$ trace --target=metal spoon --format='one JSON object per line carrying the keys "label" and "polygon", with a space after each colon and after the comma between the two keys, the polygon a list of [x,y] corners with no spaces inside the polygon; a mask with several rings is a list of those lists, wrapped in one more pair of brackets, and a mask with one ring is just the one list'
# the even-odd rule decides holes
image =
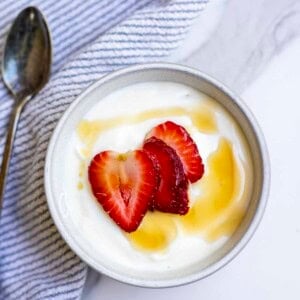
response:
{"label": "metal spoon", "polygon": [[25,104],[44,87],[50,75],[51,59],[51,42],[48,27],[41,12],[36,7],[28,7],[21,12],[14,21],[7,38],[2,63],[2,75],[5,84],[14,97],[15,101],[9,123],[0,174],[0,214],[1,214],[6,178],[13,146],[13,142],[20,114]]}

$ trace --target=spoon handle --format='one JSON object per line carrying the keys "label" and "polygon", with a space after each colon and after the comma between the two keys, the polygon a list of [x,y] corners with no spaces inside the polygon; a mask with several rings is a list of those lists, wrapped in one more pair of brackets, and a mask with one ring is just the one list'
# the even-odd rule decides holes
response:
{"label": "spoon handle", "polygon": [[10,118],[9,124],[7,132],[6,140],[1,167],[0,176],[0,217],[1,215],[2,207],[4,195],[6,178],[8,172],[10,159],[12,152],[13,147],[13,143],[20,115],[20,114],[25,103],[25,101],[16,101],[16,103],[13,108]]}

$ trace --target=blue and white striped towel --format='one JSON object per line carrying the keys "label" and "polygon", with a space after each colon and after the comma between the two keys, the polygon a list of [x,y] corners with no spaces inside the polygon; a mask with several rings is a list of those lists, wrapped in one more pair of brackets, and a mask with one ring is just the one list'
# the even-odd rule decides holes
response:
{"label": "blue and white striped towel", "polygon": [[[46,150],[51,133],[59,118],[68,106],[83,89],[106,73],[131,64],[164,60],[184,37],[191,23],[203,8],[207,0],[66,0],[17,0],[0,0],[0,44],[2,52],[4,39],[12,21],[19,11],[30,4],[40,8],[47,19],[52,32],[54,54],[52,79],[43,91],[27,105],[21,117],[14,147],[14,151],[8,179],[0,228],[0,299],[78,299],[81,295],[87,272],[87,267],[68,247],[61,238],[48,212],[43,185],[43,170]],[[1,81],[0,86],[0,148],[2,153],[6,124],[12,101]]]}

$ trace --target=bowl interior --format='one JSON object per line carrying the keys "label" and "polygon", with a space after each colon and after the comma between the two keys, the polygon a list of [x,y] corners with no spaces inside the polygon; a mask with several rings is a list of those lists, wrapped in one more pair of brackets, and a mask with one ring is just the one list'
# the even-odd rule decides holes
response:
{"label": "bowl interior", "polygon": [[[161,65],[139,66],[119,71],[107,76],[94,84],[78,97],[66,112],[60,121],[54,133],[49,146],[47,157],[45,173],[45,184],[48,202],[51,214],[61,234],[73,250],[85,261],[96,270],[116,279],[131,284],[150,287],[164,287],[188,283],[204,277],[212,273],[230,261],[243,247],[251,237],[262,215],[265,206],[269,175],[264,143],[260,132],[252,115],[240,100],[218,82],[197,71],[180,66]],[[68,210],[64,205],[64,192],[60,177],[62,165],[62,157],[70,132],[74,131],[78,122],[97,101],[117,89],[131,84],[148,81],[170,81],[188,85],[206,94],[216,100],[232,115],[239,125],[247,140],[252,157],[254,178],[253,187],[250,203],[246,214],[240,226],[224,246],[204,261],[202,261],[180,274],[175,274],[171,277],[163,278],[136,277],[128,271],[123,273],[115,266],[108,266],[99,258],[92,257],[73,230],[68,217]]]}

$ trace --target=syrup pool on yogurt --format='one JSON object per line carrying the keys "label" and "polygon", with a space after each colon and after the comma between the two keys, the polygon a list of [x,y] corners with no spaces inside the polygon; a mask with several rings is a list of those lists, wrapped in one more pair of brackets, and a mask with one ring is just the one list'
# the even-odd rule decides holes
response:
{"label": "syrup pool on yogurt", "polygon": [[[67,158],[68,174],[66,180],[68,193],[67,206],[75,227],[93,252],[112,268],[118,268],[135,275],[152,277],[156,274],[168,275],[175,271],[180,271],[202,262],[223,246],[238,227],[247,209],[252,185],[252,164],[247,143],[237,123],[215,100],[192,88],[181,84],[169,82],[149,82],[131,85],[115,91],[102,99],[84,115],[78,124],[68,145],[69,154]],[[138,229],[130,234],[124,232],[112,221],[95,199],[91,191],[87,176],[88,165],[94,156],[101,151],[110,150],[126,152],[140,147],[147,133],[155,126],[166,121],[172,121],[185,127],[197,145],[205,167],[204,178],[189,186],[190,211],[184,216],[148,211]]]}

